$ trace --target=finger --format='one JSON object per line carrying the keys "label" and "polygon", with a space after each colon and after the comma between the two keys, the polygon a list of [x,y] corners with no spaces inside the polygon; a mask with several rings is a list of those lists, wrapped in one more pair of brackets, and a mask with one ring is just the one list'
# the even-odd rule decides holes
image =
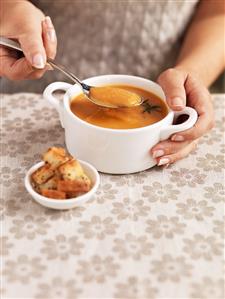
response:
{"label": "finger", "polygon": [[167,165],[175,162],[186,157],[189,153],[195,149],[197,145],[197,143],[196,141],[192,141],[194,142],[190,143],[185,147],[176,153],[170,155],[164,156],[158,159],[157,160],[157,165],[159,166],[163,165]]}
{"label": "finger", "polygon": [[19,80],[26,79],[26,78],[29,74],[33,72],[32,66],[29,64],[25,58],[18,59],[14,57],[7,56],[3,56],[2,58],[1,56],[1,69],[3,69],[4,70],[3,75],[7,77],[8,79],[13,80]]}
{"label": "finger", "polygon": [[187,142],[176,142],[168,140],[167,140],[159,143],[152,148],[150,152],[151,153],[153,158],[158,158],[163,156],[168,155],[175,153],[179,151],[188,145],[191,142],[185,141]]}
{"label": "finger", "polygon": [[157,80],[160,85],[165,93],[167,102],[169,107],[173,110],[178,111],[182,110],[185,107],[186,103],[186,94],[184,86],[185,80],[186,79],[184,74],[180,71],[173,69],[169,69],[161,74]]}
{"label": "finger", "polygon": [[36,70],[29,74],[26,78],[27,79],[31,80],[36,79],[40,79],[48,69],[45,67],[45,68],[40,70]]}
{"label": "finger", "polygon": [[207,89],[203,86],[200,86],[200,85],[191,90],[189,94],[189,99],[190,103],[194,109],[198,112],[198,119],[195,125],[191,128],[187,130],[177,133],[171,137],[171,140],[176,141],[182,141],[180,142],[186,141],[195,140],[211,129],[214,125],[213,104],[212,106],[211,96]]}
{"label": "finger", "polygon": [[2,75],[3,75],[9,79],[12,80],[34,79],[40,78],[45,73],[46,69],[39,71],[34,70],[30,63],[29,63],[25,57],[18,59],[17,55],[16,55],[10,51],[1,51],[1,48],[0,51],[0,65],[1,70],[4,70]]}
{"label": "finger", "polygon": [[19,41],[23,50],[23,52],[26,58],[30,64],[34,67],[38,69],[42,69],[45,67],[46,61],[46,54],[42,38],[42,31],[41,24],[38,25],[36,24],[37,26],[33,29],[28,32],[24,33],[23,35],[19,36]]}
{"label": "finger", "polygon": [[57,40],[55,30],[50,17],[46,17],[44,21],[42,21],[42,35],[44,46],[46,51],[47,57],[54,59],[56,55],[57,44]]}

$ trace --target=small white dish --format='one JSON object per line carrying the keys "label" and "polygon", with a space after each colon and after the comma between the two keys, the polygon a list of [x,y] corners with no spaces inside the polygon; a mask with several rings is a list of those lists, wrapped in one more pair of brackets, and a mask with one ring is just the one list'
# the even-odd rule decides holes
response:
{"label": "small white dish", "polygon": [[33,198],[36,201],[40,204],[46,207],[54,209],[61,210],[69,209],[81,206],[83,204],[91,199],[96,191],[100,183],[100,178],[99,174],[95,168],[90,164],[84,161],[80,160],[79,161],[84,171],[90,179],[92,183],[92,187],[91,190],[86,193],[75,198],[61,200],[59,199],[51,199],[41,195],[34,190],[31,183],[31,174],[39,168],[44,165],[44,162],[40,162],[32,166],[27,172],[25,178],[25,186],[28,192]]}

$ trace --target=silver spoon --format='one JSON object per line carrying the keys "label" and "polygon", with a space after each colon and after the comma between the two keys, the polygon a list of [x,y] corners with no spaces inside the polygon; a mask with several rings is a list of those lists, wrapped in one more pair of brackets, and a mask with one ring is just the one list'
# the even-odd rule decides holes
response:
{"label": "silver spoon", "polygon": [[[90,92],[91,88],[96,88],[96,87],[88,85],[79,80],[74,74],[67,70],[61,65],[55,62],[56,61],[50,58],[47,58],[47,63],[53,67],[54,68],[60,71],[74,82],[78,84],[83,92],[90,101],[97,105],[109,108],[111,108],[132,107],[127,105],[122,105],[118,106],[111,104],[99,101],[99,100],[90,96]],[[13,49],[18,51],[23,52],[22,48],[21,48],[20,44],[10,39],[0,36],[0,45]],[[143,99],[139,96],[139,101],[137,101],[137,103],[131,106],[138,106],[142,104],[143,103]]]}

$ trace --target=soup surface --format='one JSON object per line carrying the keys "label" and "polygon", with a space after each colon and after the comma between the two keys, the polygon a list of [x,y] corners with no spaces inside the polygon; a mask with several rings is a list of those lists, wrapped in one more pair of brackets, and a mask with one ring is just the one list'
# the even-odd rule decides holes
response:
{"label": "soup surface", "polygon": [[107,128],[120,129],[130,129],[144,127],[159,121],[165,117],[168,113],[168,109],[164,101],[157,96],[148,91],[141,89],[137,87],[125,85],[109,85],[111,86],[120,88],[136,93],[141,96],[144,100],[143,104],[139,106],[126,108],[107,108],[101,107],[89,101],[83,93],[79,95],[72,99],[71,104],[71,111],[77,116],[81,119],[85,121],[94,125]]}

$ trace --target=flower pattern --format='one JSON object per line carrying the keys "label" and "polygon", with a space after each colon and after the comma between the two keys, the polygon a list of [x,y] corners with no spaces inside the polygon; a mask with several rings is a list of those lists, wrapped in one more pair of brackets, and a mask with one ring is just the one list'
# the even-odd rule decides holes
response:
{"label": "flower pattern", "polygon": [[145,279],[141,280],[134,276],[128,277],[128,278],[126,283],[118,283],[116,286],[117,290],[115,294],[115,298],[140,299],[138,298],[150,298],[152,299],[157,298],[156,296],[158,292],[157,288],[153,287],[151,282],[150,279]]}
{"label": "flower pattern", "polygon": [[205,174],[199,173],[201,172],[197,169],[192,169],[182,168],[178,171],[171,171],[171,181],[177,184],[178,187],[182,187],[186,185],[187,185],[190,187],[195,187],[199,184],[204,184],[206,176]]}
{"label": "flower pattern", "polygon": [[154,238],[158,239],[164,236],[171,239],[172,238],[177,234],[182,234],[184,231],[185,226],[186,228],[186,224],[179,222],[179,218],[178,217],[174,217],[168,218],[167,216],[163,215],[158,215],[156,220],[149,220],[147,221],[148,227],[146,228],[146,232],[152,234]]}
{"label": "flower pattern", "polygon": [[46,216],[50,218],[50,220],[57,221],[61,219],[64,221],[69,222],[75,218],[80,218],[82,217],[82,213],[86,210],[85,209],[84,207],[78,207],[78,208],[66,211],[61,211],[49,210],[45,210],[44,212]]}
{"label": "flower pattern", "polygon": [[31,215],[26,215],[23,220],[19,219],[17,219],[13,220],[13,224],[16,226],[11,227],[9,231],[14,234],[14,235],[16,239],[27,238],[31,240],[32,240],[38,235],[44,235],[50,226],[47,222],[46,224],[46,219],[42,217],[40,218],[34,217]]}
{"label": "flower pattern", "polygon": [[214,225],[213,232],[216,234],[220,235],[220,236],[224,241],[225,233],[225,217],[222,218],[224,218],[223,221],[215,220],[213,221]]}
{"label": "flower pattern", "polygon": [[79,275],[83,276],[83,281],[86,282],[96,281],[98,283],[104,283],[108,277],[115,277],[117,272],[119,268],[118,264],[114,263],[114,259],[110,256],[103,258],[97,255],[92,256],[89,261],[79,261],[79,264],[80,268],[75,272]]}
{"label": "flower pattern", "polygon": [[166,255],[163,255],[161,260],[156,260],[152,262],[152,268],[151,273],[156,274],[160,282],[163,282],[167,280],[170,280],[174,282],[179,282],[183,276],[191,276],[191,271],[193,267],[192,265],[186,263],[185,258],[181,256],[175,258],[168,254],[164,254]]}
{"label": "flower pattern", "polygon": [[0,221],[3,221],[7,215],[8,216],[14,217],[16,214],[21,208],[16,200],[6,200],[2,198],[0,198]]}
{"label": "flower pattern", "polygon": [[150,212],[150,207],[146,206],[143,200],[138,200],[134,202],[131,202],[129,198],[127,198],[127,197],[123,199],[123,202],[117,202],[113,203],[113,206],[112,213],[117,215],[117,220],[132,219],[133,221],[137,221],[140,217],[143,217],[148,216],[149,210]]}
{"label": "flower pattern", "polygon": [[180,191],[176,189],[173,189],[173,186],[170,184],[166,184],[164,185],[158,182],[153,182],[151,186],[143,186],[144,193],[143,191],[142,195],[144,198],[148,198],[149,201],[152,202],[160,201],[162,203],[167,203],[171,200],[177,200],[178,194],[179,196]]}
{"label": "flower pattern", "polygon": [[121,239],[117,238],[114,241],[115,245],[114,248],[115,252],[118,252],[120,258],[124,259],[130,257],[136,260],[140,260],[142,255],[150,255],[151,251],[154,246],[152,243],[148,242],[147,238],[146,236],[142,236],[138,237],[130,233],[125,235],[125,239]]}
{"label": "flower pattern", "polygon": [[82,292],[81,288],[78,287],[75,280],[72,279],[67,281],[61,277],[54,277],[51,282],[50,284],[45,283],[45,282],[38,284],[38,288],[39,290],[35,297],[37,299],[50,298],[54,299],[65,298],[69,298],[73,299],[80,298],[80,296]]}
{"label": "flower pattern", "polygon": [[213,211],[216,209],[213,207],[211,207],[207,205],[207,201],[203,200],[199,201],[197,201],[193,199],[187,199],[186,203],[177,203],[176,205],[178,209],[177,208],[177,213],[181,215],[186,219],[191,219],[195,218],[195,219],[200,221],[204,220],[205,217],[212,217],[213,215]]}
{"label": "flower pattern", "polygon": [[191,294],[192,298],[210,298],[219,299],[224,298],[224,280],[222,279],[216,280],[212,279],[209,277],[203,277],[203,279],[201,283],[193,283],[192,286],[192,290]]}
{"label": "flower pattern", "polygon": [[12,158],[16,156],[17,155],[22,155],[25,153],[23,152],[28,152],[31,147],[31,146],[29,143],[21,141],[18,141],[13,139],[8,141],[6,142],[8,143],[0,143],[1,153],[3,157],[6,156],[12,157]]}
{"label": "flower pattern", "polygon": [[[0,127],[0,223],[1,227],[0,246],[2,285],[0,292],[4,298],[46,298],[51,299],[74,298],[123,298],[132,299],[167,298],[197,298],[220,299],[224,298],[224,268],[222,262],[224,258],[224,207],[225,199],[223,158],[224,154],[224,119],[225,98],[218,95],[214,97],[216,125],[214,129],[201,138],[197,148],[187,157],[164,169],[157,166],[139,173],[122,175],[112,175],[100,173],[101,183],[95,195],[90,201],[79,207],[69,210],[52,210],[39,205],[26,190],[24,184],[25,173],[32,165],[40,160],[40,154],[52,146],[66,147],[64,140],[64,131],[61,127],[58,115],[50,105],[44,100],[42,95],[26,93],[26,94],[0,95],[0,111],[2,123]],[[139,7],[135,5],[135,14]]]}
{"label": "flower pattern", "polygon": [[198,160],[197,166],[201,168],[205,171],[212,171],[219,172],[223,170],[225,165],[224,164],[224,156],[222,155],[213,155],[209,153],[207,153],[204,158],[200,157],[196,159]]}
{"label": "flower pattern", "polygon": [[112,185],[107,183],[101,186],[101,190],[97,190],[96,195],[98,204],[102,204],[109,200],[114,200],[118,191],[117,190],[112,188],[113,187]]}
{"label": "flower pattern", "polygon": [[84,247],[83,243],[79,242],[77,236],[73,236],[69,238],[67,238],[63,235],[57,235],[54,240],[44,240],[43,242],[45,246],[41,249],[42,253],[46,254],[48,259],[54,259],[59,258],[62,260],[68,260],[71,254],[72,255],[80,255],[81,251]]}
{"label": "flower pattern", "polygon": [[7,118],[3,124],[3,128],[5,128],[6,132],[14,133],[19,133],[23,130],[27,130],[31,129],[32,126],[34,126],[34,122],[29,118],[26,118],[24,119],[20,117],[16,117],[16,118],[12,120],[8,120]]}
{"label": "flower pattern", "polygon": [[102,219],[101,218],[97,216],[93,216],[91,219],[91,221],[82,221],[80,222],[81,226],[81,228],[77,231],[84,235],[84,237],[88,239],[97,237],[97,238],[101,240],[105,238],[108,235],[112,235],[116,233],[116,229],[118,226],[118,224],[113,223],[113,219],[111,217],[107,217]]}
{"label": "flower pattern", "polygon": [[7,260],[6,262],[6,266],[2,273],[3,275],[7,277],[8,281],[12,282],[17,281],[21,282],[22,284],[26,284],[30,282],[33,278],[37,279],[42,276],[44,270],[45,270],[46,266],[45,266],[40,262],[40,258],[34,257],[35,258],[30,258],[26,255],[19,255],[16,260]]}
{"label": "flower pattern", "polygon": [[0,185],[2,185],[6,187],[8,187],[13,184],[15,185],[19,183],[23,179],[24,175],[24,174],[20,168],[16,168],[12,169],[9,167],[5,166],[0,168],[0,176],[1,178]]}
{"label": "flower pattern", "polygon": [[195,234],[193,239],[184,239],[185,246],[184,247],[184,252],[188,253],[193,259],[197,259],[202,258],[208,260],[212,260],[212,258],[216,255],[218,256],[222,254],[222,251],[223,247],[222,243],[217,242],[216,238],[214,236],[210,236],[204,237],[203,235],[199,234]]}
{"label": "flower pattern", "polygon": [[204,189],[206,192],[204,195],[205,197],[210,199],[211,200],[215,203],[222,201],[225,202],[225,186],[223,184],[219,183],[215,183],[214,182],[213,187],[207,186],[209,187],[204,187]]}

